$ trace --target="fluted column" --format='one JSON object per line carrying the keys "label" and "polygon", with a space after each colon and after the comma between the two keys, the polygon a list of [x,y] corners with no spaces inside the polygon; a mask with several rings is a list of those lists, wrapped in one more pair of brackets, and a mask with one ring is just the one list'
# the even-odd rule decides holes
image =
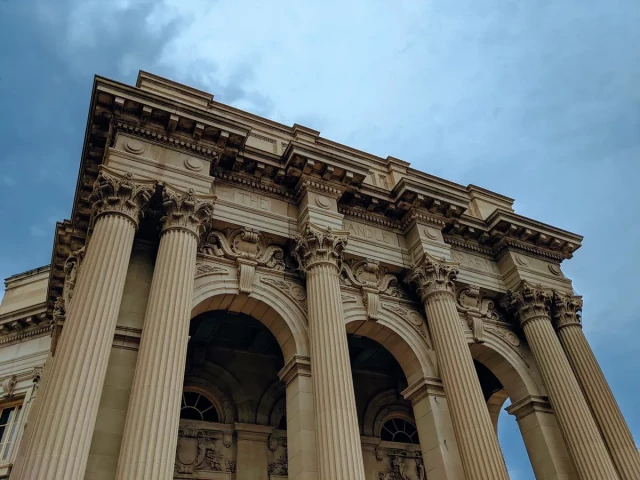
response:
{"label": "fluted column", "polygon": [[456,264],[437,259],[427,255],[420,266],[416,267],[407,277],[407,281],[415,285],[424,303],[430,330],[453,425],[466,480],[508,480],[508,476],[500,448],[493,427],[457,310],[454,292],[455,288],[454,283],[457,273]]}
{"label": "fluted column", "polygon": [[143,328],[118,464],[116,478],[120,480],[139,480],[143,479],[166,480],[173,478],[179,419],[180,403],[183,385],[198,239],[201,225],[212,213],[211,202],[198,202],[192,191],[182,194],[171,191],[165,187],[163,191],[163,207],[165,215],[162,219],[162,230]]}
{"label": "fluted column", "polygon": [[580,386],[590,407],[595,420],[601,432],[610,455],[621,480],[631,480],[640,479],[640,456],[631,433],[603,373],[583,332],[579,313],[582,308],[582,300],[577,297],[554,292],[553,314],[558,337]]}
{"label": "fluted column", "polygon": [[529,346],[537,363],[552,406],[578,474],[581,480],[615,480],[619,478],[614,468],[589,408],[553,328],[550,311],[552,296],[550,291],[523,281],[516,291],[509,291],[504,300],[504,305],[515,313],[521,324]]}
{"label": "fluted column", "polygon": [[105,377],[128,265],[141,206],[151,195],[150,189],[132,182],[130,174],[123,178],[108,174],[103,170],[99,175],[90,198],[94,205],[94,223],[93,232],[77,282],[73,301],[67,310],[64,328],[52,364],[47,388],[43,392],[42,404],[36,418],[33,439],[28,448],[23,469],[15,479],[36,480],[73,480],[83,478]]}
{"label": "fluted column", "polygon": [[364,480],[365,476],[352,377],[342,305],[339,278],[343,250],[346,244],[347,233],[333,231],[307,223],[296,239],[297,244],[294,253],[306,275],[306,281],[311,348],[311,364],[314,402],[316,413],[316,430],[318,446],[319,479],[344,480]]}

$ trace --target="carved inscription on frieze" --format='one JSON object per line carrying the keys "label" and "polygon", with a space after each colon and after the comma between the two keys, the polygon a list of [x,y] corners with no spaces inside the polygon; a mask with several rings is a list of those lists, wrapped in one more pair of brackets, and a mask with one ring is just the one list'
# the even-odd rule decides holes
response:
{"label": "carved inscription on frieze", "polygon": [[344,229],[350,233],[351,237],[359,238],[367,240],[392,246],[399,246],[399,242],[395,233],[387,231],[368,225],[344,219]]}
{"label": "carved inscription on frieze", "polygon": [[271,199],[267,197],[261,196],[253,193],[242,191],[236,191],[234,194],[234,199],[235,203],[238,203],[254,209],[266,211],[271,211]]}
{"label": "carved inscription on frieze", "polygon": [[452,250],[451,253],[453,260],[460,263],[461,267],[465,267],[483,271],[489,273],[498,274],[499,272],[497,265],[493,262],[482,257],[462,252],[456,250]]}

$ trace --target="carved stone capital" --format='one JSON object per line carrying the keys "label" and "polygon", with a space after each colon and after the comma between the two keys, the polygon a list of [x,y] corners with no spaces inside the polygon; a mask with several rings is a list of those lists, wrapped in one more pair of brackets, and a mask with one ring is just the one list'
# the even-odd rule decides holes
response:
{"label": "carved stone capital", "polygon": [[552,302],[552,290],[546,289],[539,285],[533,285],[526,281],[522,281],[518,287],[514,290],[509,290],[506,294],[501,303],[508,311],[512,312],[519,321],[521,325],[534,318],[541,317],[550,317],[551,306]]}
{"label": "carved stone capital", "polygon": [[556,328],[557,330],[570,325],[576,325],[581,327],[581,314],[583,302],[581,297],[554,291],[553,294],[553,298],[552,313]]}
{"label": "carved stone capital", "polygon": [[432,294],[440,292],[444,292],[455,293],[455,286],[454,282],[458,273],[458,263],[446,261],[445,259],[433,257],[426,253],[421,264],[413,269],[404,279],[408,284],[413,285],[423,302]]}
{"label": "carved stone capital", "polygon": [[129,219],[137,228],[142,212],[142,208],[149,200],[154,192],[154,186],[147,183],[139,183],[133,181],[133,174],[127,173],[123,176],[115,174],[109,173],[103,168],[95,181],[93,191],[88,199],[92,204],[93,221],[95,222],[100,216],[109,214],[122,215]]}
{"label": "carved stone capital", "polygon": [[330,227],[325,228],[317,226],[307,222],[302,228],[301,233],[297,235],[295,239],[296,245],[292,253],[298,263],[298,267],[303,273],[316,265],[325,264],[329,264],[341,271],[343,259],[343,252],[347,244],[348,232],[342,231],[335,231]]}
{"label": "carved stone capital", "polygon": [[211,217],[213,213],[213,201],[201,201],[196,198],[194,190],[190,189],[186,192],[180,192],[164,187],[162,193],[162,204],[164,215],[160,220],[162,225],[162,231],[165,232],[169,230],[177,229],[186,230],[199,238],[203,230],[206,223]]}

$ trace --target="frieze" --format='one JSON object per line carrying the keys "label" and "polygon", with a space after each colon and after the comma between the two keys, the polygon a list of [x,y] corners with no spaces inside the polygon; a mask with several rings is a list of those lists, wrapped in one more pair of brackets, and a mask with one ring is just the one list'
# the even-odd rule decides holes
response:
{"label": "frieze", "polygon": [[379,228],[346,219],[344,221],[344,230],[348,232],[354,238],[362,239],[388,245],[395,247],[400,247],[397,236],[394,232],[386,231]]}
{"label": "frieze", "polygon": [[454,250],[451,251],[453,261],[459,262],[461,267],[471,268],[489,273],[496,274],[500,274],[498,267],[494,262],[482,257],[475,255]]}

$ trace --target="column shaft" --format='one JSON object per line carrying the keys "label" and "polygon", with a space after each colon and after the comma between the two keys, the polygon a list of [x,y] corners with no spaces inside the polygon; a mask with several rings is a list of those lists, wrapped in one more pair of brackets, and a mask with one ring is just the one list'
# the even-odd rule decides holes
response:
{"label": "column shaft", "polygon": [[142,337],[127,416],[116,478],[120,480],[136,480],[141,479],[170,480],[173,476],[180,408],[185,366],[197,245],[196,236],[191,232],[180,229],[171,229],[164,232],[161,238],[145,318]]}
{"label": "column shaft", "polygon": [[307,287],[312,360],[311,364],[313,385],[313,394],[316,411],[316,426],[318,446],[319,478],[337,480],[364,480],[364,468],[352,377],[342,307],[338,270],[336,265],[319,261],[307,270]]}
{"label": "column shaft", "polygon": [[549,315],[534,315],[523,320],[523,329],[530,348],[535,358],[557,419],[578,473],[581,480],[614,480],[618,478],[588,406],[555,333]]}
{"label": "column shaft", "polygon": [[640,455],[625,420],[583,332],[580,324],[576,322],[565,325],[558,329],[558,336],[597,423],[621,480],[631,480],[640,479]]}
{"label": "column shaft", "polygon": [[437,290],[425,296],[425,309],[434,346],[458,446],[467,480],[508,480],[508,476],[497,439],[482,392],[469,348],[465,339],[453,294],[446,290]]}
{"label": "column shaft", "polygon": [[112,343],[136,227],[130,216],[115,214],[106,214],[97,218],[91,240],[78,279],[73,301],[67,312],[64,330],[53,361],[48,386],[43,393],[41,408],[34,426],[34,434],[20,479],[37,480],[73,480],[83,478],[104,381],[109,354]]}

